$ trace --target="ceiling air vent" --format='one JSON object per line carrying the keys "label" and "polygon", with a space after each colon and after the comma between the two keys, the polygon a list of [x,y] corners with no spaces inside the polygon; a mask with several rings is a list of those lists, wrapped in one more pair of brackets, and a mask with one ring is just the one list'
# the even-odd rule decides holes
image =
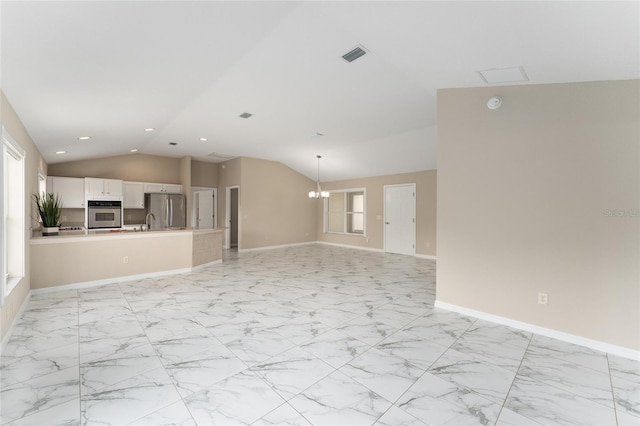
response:
{"label": "ceiling air vent", "polygon": [[243,113],[238,116],[245,119],[246,119],[250,118],[253,114],[247,112],[243,112]]}
{"label": "ceiling air vent", "polygon": [[357,59],[366,54],[367,52],[363,47],[359,46],[357,46],[357,47],[342,56],[342,58],[348,62],[352,62]]}
{"label": "ceiling air vent", "polygon": [[477,71],[478,76],[486,83],[491,84],[519,83],[528,81],[529,79],[522,65],[517,67],[501,68],[496,68]]}
{"label": "ceiling air vent", "polygon": [[227,161],[231,159],[236,158],[235,156],[232,156],[215,152],[212,152],[207,155],[214,162],[222,162]]}

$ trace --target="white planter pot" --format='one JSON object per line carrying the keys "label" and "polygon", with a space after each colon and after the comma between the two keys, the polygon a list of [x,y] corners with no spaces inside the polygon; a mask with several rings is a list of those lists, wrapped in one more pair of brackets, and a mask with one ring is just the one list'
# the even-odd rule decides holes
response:
{"label": "white planter pot", "polygon": [[55,236],[59,235],[59,227],[42,227],[42,235],[45,236]]}

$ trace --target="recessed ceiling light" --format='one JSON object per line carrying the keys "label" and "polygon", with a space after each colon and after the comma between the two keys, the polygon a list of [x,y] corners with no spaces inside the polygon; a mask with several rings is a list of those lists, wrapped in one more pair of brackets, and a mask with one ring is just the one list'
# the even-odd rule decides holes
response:
{"label": "recessed ceiling light", "polygon": [[169,145],[172,146],[176,146],[179,144],[176,142],[169,142]]}
{"label": "recessed ceiling light", "polygon": [[155,128],[145,128],[144,131],[147,132],[151,132],[155,130]]}
{"label": "recessed ceiling light", "polygon": [[77,138],[80,140],[87,140],[91,139],[91,136],[82,136]]}
{"label": "recessed ceiling light", "polygon": [[239,117],[247,119],[251,117],[253,114],[247,112],[243,112],[243,113],[239,115]]}
{"label": "recessed ceiling light", "polygon": [[207,140],[207,138],[200,138],[199,140],[203,142],[206,142]]}
{"label": "recessed ceiling light", "polygon": [[133,153],[138,152],[138,149],[132,149],[129,151]]}
{"label": "recessed ceiling light", "polygon": [[67,152],[65,151],[56,151],[55,153],[58,155],[64,154]]}

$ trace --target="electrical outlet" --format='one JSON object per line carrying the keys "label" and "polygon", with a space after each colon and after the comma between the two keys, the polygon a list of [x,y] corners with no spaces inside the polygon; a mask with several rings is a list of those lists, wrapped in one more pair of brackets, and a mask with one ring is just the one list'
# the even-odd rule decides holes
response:
{"label": "electrical outlet", "polygon": [[538,303],[544,305],[546,305],[548,302],[548,297],[547,293],[538,292]]}
{"label": "electrical outlet", "polygon": [[128,256],[124,256],[123,259],[123,264],[127,264],[129,263],[129,259]]}

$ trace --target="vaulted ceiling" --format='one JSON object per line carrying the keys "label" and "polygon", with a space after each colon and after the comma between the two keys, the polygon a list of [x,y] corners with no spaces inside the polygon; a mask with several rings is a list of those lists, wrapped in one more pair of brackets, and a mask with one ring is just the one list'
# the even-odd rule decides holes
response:
{"label": "vaulted ceiling", "polygon": [[[48,163],[127,154],[134,148],[140,153],[217,161],[224,157],[247,156],[279,161],[315,179],[317,154],[322,154],[322,181],[424,170],[436,168],[436,97],[438,88],[487,86],[477,71],[521,66],[528,80],[511,84],[532,84],[640,78],[640,7],[638,2],[506,2],[356,1],[352,2],[190,1],[1,1],[0,6],[1,32],[0,85]],[[341,57],[359,45],[368,53],[350,64]],[[249,119],[238,117],[245,112],[253,114]]]}

